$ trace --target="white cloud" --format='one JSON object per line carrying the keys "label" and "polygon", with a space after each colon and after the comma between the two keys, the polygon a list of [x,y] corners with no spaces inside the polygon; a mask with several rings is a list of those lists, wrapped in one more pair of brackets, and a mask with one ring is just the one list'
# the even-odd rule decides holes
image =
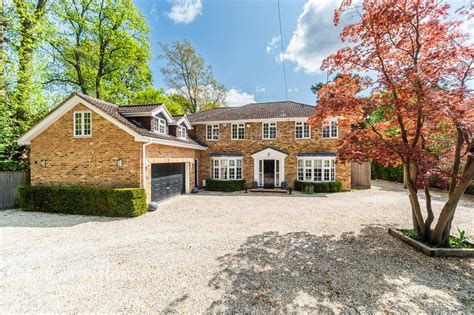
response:
{"label": "white cloud", "polygon": [[258,93],[264,93],[266,92],[266,88],[264,87],[257,86],[255,92]]}
{"label": "white cloud", "polygon": [[281,39],[280,36],[273,36],[270,42],[268,42],[266,49],[267,54],[269,54],[273,52],[277,47],[280,42]]}
{"label": "white cloud", "polygon": [[255,97],[253,94],[249,94],[245,92],[243,92],[237,89],[230,89],[227,93],[226,98],[226,102],[228,106],[235,107],[245,105],[251,103],[255,103]]}
{"label": "white cloud", "polygon": [[339,35],[341,30],[341,26],[335,27],[333,23],[334,10],[340,5],[340,0],[308,0],[304,6],[304,9],[297,21],[296,29],[292,35],[283,57],[287,60],[294,62],[297,70],[303,69],[307,73],[316,73],[320,71],[321,64],[325,57],[339,49],[342,45]]}
{"label": "white cloud", "polygon": [[289,88],[288,91],[290,93],[297,92],[300,90],[297,88]]}
{"label": "white cloud", "polygon": [[187,24],[193,22],[197,16],[202,14],[202,0],[168,0],[168,2],[172,4],[171,11],[167,14],[170,19],[177,23],[182,23]]}

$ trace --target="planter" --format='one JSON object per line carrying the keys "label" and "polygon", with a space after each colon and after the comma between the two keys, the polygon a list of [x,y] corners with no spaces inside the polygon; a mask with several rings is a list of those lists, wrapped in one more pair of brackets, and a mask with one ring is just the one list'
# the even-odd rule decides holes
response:
{"label": "planter", "polygon": [[421,242],[411,238],[405,235],[397,229],[389,228],[388,232],[393,236],[417,249],[426,255],[433,257],[474,257],[474,248],[437,248],[431,247]]}

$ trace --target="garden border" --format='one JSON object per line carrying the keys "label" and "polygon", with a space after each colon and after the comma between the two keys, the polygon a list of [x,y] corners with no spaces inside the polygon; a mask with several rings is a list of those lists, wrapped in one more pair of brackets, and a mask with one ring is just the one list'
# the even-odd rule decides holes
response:
{"label": "garden border", "polygon": [[410,245],[423,253],[428,256],[433,257],[457,257],[474,258],[474,248],[436,248],[430,247],[424,244],[405,235],[400,231],[393,228],[388,229],[389,234],[402,241]]}

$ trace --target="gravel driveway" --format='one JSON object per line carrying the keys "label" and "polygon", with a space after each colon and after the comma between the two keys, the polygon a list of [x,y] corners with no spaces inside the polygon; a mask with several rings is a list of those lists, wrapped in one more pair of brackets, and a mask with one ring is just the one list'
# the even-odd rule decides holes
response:
{"label": "gravel driveway", "polygon": [[[265,313],[270,312],[382,312],[389,311],[406,312],[455,311],[474,312],[474,259],[436,259],[424,256],[389,236],[387,226],[410,226],[408,199],[399,185],[376,181],[372,190],[367,190],[316,196],[231,193],[223,194],[206,192],[178,197],[161,204],[159,211],[131,219],[121,219],[23,212],[14,210],[0,212],[0,312],[162,312],[166,313],[241,312]],[[470,199],[462,202],[456,214],[454,229],[458,227],[474,239],[474,201]],[[444,195],[435,194],[435,207],[439,208]]]}

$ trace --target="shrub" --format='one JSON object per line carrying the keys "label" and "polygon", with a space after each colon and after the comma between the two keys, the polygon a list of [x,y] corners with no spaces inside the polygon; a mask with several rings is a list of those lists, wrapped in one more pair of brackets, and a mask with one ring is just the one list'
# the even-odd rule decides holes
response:
{"label": "shrub", "polygon": [[230,192],[242,190],[245,188],[245,180],[219,180],[209,179],[210,178],[206,179],[206,190],[213,191],[219,191]]}
{"label": "shrub", "polygon": [[339,181],[333,182],[309,182],[295,181],[295,190],[306,192],[322,193],[341,192],[342,190],[342,185]]}
{"label": "shrub", "polygon": [[400,165],[396,167],[390,166],[383,166],[373,161],[372,160],[371,167],[371,175],[372,179],[380,179],[390,181],[394,181],[398,182],[403,183],[404,178],[404,174],[403,165]]}
{"label": "shrub", "polygon": [[74,214],[124,217],[134,217],[144,214],[147,210],[146,195],[144,189],[140,188],[106,188],[84,187],[48,186],[23,186],[18,188],[19,202],[20,207],[26,211],[33,211]]}

